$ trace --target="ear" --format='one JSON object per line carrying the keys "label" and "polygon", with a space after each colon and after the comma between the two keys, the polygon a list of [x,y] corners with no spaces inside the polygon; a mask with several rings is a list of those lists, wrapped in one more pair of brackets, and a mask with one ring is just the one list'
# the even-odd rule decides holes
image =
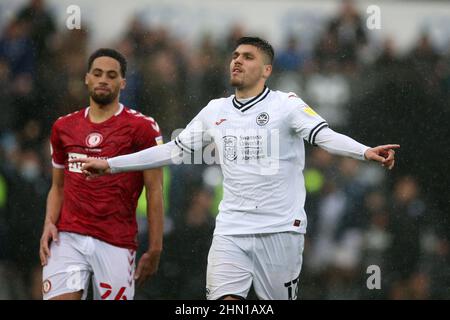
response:
{"label": "ear", "polygon": [[88,75],[90,74],[86,73],[85,76],[85,85],[88,85]]}
{"label": "ear", "polygon": [[268,79],[270,76],[272,72],[272,65],[264,65],[263,77],[264,79]]}
{"label": "ear", "polygon": [[125,89],[126,85],[126,80],[124,77],[121,81],[120,85],[120,89],[122,90]]}

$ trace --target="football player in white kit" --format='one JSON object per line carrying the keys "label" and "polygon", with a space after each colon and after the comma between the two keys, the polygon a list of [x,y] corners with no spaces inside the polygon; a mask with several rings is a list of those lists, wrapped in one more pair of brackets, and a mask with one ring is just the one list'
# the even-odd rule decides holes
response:
{"label": "football player in white kit", "polygon": [[235,89],[235,95],[210,101],[188,125],[174,141],[132,154],[103,160],[90,158],[75,161],[83,162],[83,172],[91,178],[102,174],[141,170],[180,163],[184,154],[194,153],[210,142],[215,142],[224,178],[223,182],[224,194],[220,204],[213,239],[208,258],[207,277],[207,299],[245,299],[252,284],[258,299],[296,299],[297,295],[307,221],[304,205],[306,195],[302,173],[305,160],[304,140],[313,145],[320,146],[331,153],[363,160],[372,160],[391,170],[394,165],[394,150],[400,145],[390,144],[372,148],[359,143],[347,136],[337,133],[329,128],[327,122],[294,93],[288,93],[270,90],[265,84],[272,71],[273,48],[267,41],[252,36],[239,39],[232,54],[230,66],[230,83]]}

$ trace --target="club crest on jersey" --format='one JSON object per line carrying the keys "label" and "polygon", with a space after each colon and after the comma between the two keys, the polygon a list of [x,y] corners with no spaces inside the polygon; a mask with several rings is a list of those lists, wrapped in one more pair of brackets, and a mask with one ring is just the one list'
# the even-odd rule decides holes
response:
{"label": "club crest on jersey", "polygon": [[98,146],[103,140],[103,136],[99,133],[96,132],[89,134],[86,138],[85,142],[88,147],[92,148]]}
{"label": "club crest on jersey", "polygon": [[50,280],[46,279],[43,283],[42,290],[44,294],[46,294],[50,291],[52,286]]}
{"label": "club crest on jersey", "polygon": [[258,115],[256,118],[256,122],[259,126],[263,126],[267,124],[269,121],[269,117],[268,113],[264,112],[263,112],[259,114]]}
{"label": "club crest on jersey", "polygon": [[237,137],[233,136],[224,136],[223,138],[223,142],[224,154],[225,158],[230,161],[234,161],[237,157]]}

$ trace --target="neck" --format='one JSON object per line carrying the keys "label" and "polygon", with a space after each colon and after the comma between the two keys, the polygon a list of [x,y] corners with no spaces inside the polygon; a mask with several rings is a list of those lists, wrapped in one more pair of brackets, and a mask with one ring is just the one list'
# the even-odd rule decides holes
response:
{"label": "neck", "polygon": [[257,96],[259,94],[264,90],[265,83],[261,83],[251,88],[238,88],[238,86],[235,90],[235,95],[237,99],[244,99]]}
{"label": "neck", "polygon": [[118,99],[114,100],[112,103],[105,105],[101,105],[90,99],[89,118],[93,123],[100,123],[105,121],[112,117],[115,113],[117,113],[120,107],[118,100]]}

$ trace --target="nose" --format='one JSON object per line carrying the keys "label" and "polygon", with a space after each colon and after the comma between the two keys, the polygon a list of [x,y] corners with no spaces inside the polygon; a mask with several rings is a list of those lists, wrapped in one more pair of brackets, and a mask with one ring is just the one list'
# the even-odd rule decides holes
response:
{"label": "nose", "polygon": [[234,61],[235,65],[240,65],[242,64],[242,60],[241,56],[239,56],[235,58]]}
{"label": "nose", "polygon": [[104,75],[103,74],[99,80],[99,84],[105,85],[109,84],[108,83],[107,79],[108,80],[107,76]]}

